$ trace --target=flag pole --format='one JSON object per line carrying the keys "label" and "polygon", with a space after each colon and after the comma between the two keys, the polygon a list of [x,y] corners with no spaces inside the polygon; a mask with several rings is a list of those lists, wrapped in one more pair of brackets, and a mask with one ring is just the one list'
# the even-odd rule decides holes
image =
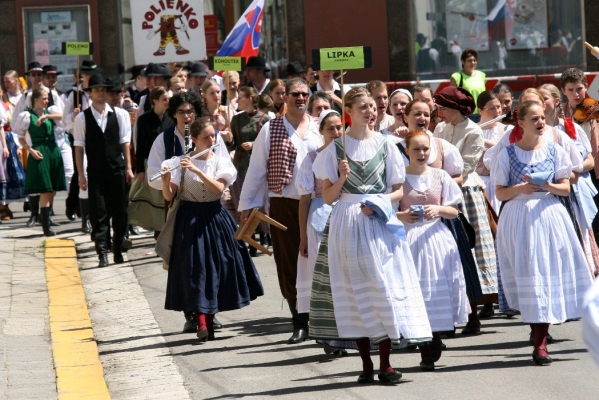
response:
{"label": "flag pole", "polygon": [[347,160],[346,153],[346,145],[345,124],[345,102],[344,81],[344,70],[342,69],[340,70],[341,76],[341,86],[342,108],[341,113],[342,119],[342,134],[343,150],[344,160]]}
{"label": "flag pole", "polygon": [[76,87],[76,101],[74,107],[74,108],[78,108],[79,106],[80,97],[79,95],[80,75],[80,57],[81,56],[77,55],[77,66]]}

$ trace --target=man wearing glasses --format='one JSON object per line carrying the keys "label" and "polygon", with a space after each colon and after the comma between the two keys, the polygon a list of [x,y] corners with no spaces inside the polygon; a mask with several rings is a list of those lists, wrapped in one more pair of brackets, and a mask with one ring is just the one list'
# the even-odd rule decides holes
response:
{"label": "man wearing glasses", "polygon": [[269,121],[263,126],[254,143],[247,173],[240,197],[239,209],[242,222],[246,221],[252,208],[264,206],[265,194],[270,197],[270,217],[287,227],[286,232],[276,228],[271,229],[273,250],[281,292],[289,304],[294,330],[287,343],[294,344],[303,342],[308,336],[308,313],[298,313],[296,308],[297,298],[296,285],[298,252],[300,241],[299,216],[299,202],[300,196],[296,188],[295,183],[301,164],[308,153],[317,149],[322,145],[322,140],[315,122],[306,112],[309,98],[308,82],[300,78],[293,78],[286,82],[284,101],[288,110],[285,115]]}

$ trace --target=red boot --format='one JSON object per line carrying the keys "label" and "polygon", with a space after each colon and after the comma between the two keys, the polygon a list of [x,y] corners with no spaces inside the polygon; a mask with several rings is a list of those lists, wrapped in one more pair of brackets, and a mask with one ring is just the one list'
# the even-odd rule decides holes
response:
{"label": "red boot", "polygon": [[534,324],[533,330],[534,340],[534,350],[532,355],[533,359],[537,365],[543,365],[552,363],[552,359],[549,356],[547,350],[547,339],[549,324],[543,323]]}
{"label": "red boot", "polygon": [[195,312],[198,327],[197,336],[202,341],[206,341],[206,340],[209,335],[209,333],[206,320],[206,314],[198,312]]}

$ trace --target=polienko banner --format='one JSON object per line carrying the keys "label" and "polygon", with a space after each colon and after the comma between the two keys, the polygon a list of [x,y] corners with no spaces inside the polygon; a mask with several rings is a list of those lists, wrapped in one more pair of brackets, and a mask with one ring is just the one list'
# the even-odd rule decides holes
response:
{"label": "polienko banner", "polygon": [[132,26],[135,64],[178,62],[206,59],[206,46],[204,28],[203,0],[130,0],[131,6]]}
{"label": "polienko banner", "polygon": [[313,66],[313,70],[343,70],[368,68],[372,67],[372,54],[370,46],[355,46],[353,47],[343,47],[316,49],[312,50]]}

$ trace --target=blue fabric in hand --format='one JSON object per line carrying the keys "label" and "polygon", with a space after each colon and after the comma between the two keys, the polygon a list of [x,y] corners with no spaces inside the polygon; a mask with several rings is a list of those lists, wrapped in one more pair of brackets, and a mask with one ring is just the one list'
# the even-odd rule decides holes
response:
{"label": "blue fabric in hand", "polygon": [[424,209],[423,205],[413,205],[411,206],[410,207],[410,212],[417,212],[419,216],[419,218],[418,222],[423,222],[424,220]]}
{"label": "blue fabric in hand", "polygon": [[530,174],[530,183],[531,183],[538,186],[542,186],[553,178],[554,172],[552,171],[544,171],[540,172],[534,172]]}
{"label": "blue fabric in hand", "polygon": [[368,198],[363,204],[371,208],[374,213],[368,217],[383,222],[390,231],[399,239],[406,240],[405,231],[403,223],[397,219],[395,211],[392,206],[391,201],[388,195],[379,194]]}

